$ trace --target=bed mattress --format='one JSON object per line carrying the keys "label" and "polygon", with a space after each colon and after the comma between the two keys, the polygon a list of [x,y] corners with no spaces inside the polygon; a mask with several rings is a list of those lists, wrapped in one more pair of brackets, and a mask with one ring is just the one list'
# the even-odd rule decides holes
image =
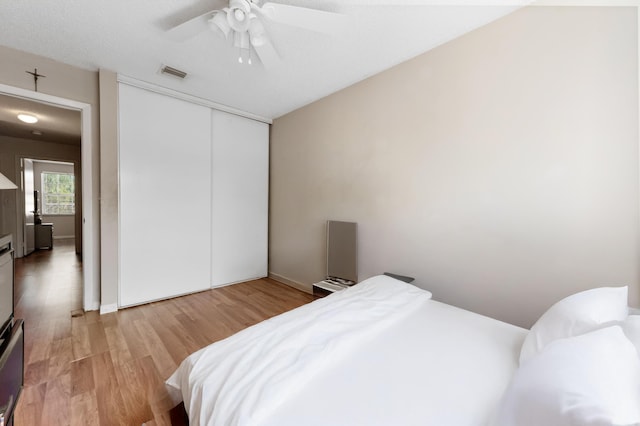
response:
{"label": "bed mattress", "polygon": [[298,393],[277,409],[264,425],[274,426],[297,425],[413,425],[458,426],[487,425],[518,364],[519,352],[527,330],[439,302],[430,300],[420,309],[358,348],[341,364],[335,365],[319,374]]}
{"label": "bed mattress", "polygon": [[519,352],[527,330],[432,300],[429,293],[387,277],[375,277],[358,285],[259,324],[193,354],[187,358],[167,382],[172,393],[183,399],[192,424],[209,425],[223,424],[284,426],[291,425],[417,425],[458,426],[487,424],[518,364]]}

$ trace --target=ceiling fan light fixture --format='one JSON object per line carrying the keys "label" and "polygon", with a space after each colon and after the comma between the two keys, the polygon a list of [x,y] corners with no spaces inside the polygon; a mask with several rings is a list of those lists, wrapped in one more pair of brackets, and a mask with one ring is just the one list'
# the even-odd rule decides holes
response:
{"label": "ceiling fan light fixture", "polygon": [[244,14],[248,14],[251,10],[251,5],[249,1],[245,0],[230,0],[229,3],[229,8],[234,11],[239,10],[243,12]]}
{"label": "ceiling fan light fixture", "polygon": [[251,18],[250,14],[251,10],[251,7],[248,1],[244,0],[231,0],[227,9],[227,21],[232,30],[239,32],[244,32],[248,30]]}
{"label": "ceiling fan light fixture", "polygon": [[228,22],[227,14],[227,10],[220,10],[215,13],[212,18],[208,21],[211,29],[215,31],[219,31],[223,34],[225,38],[228,38],[229,32],[232,30]]}
{"label": "ceiling fan light fixture", "polygon": [[[238,62],[245,63],[251,63],[252,59],[251,55],[255,55],[265,69],[281,64],[281,59],[269,34],[272,24],[282,24],[309,31],[332,35],[345,28],[347,23],[347,16],[340,13],[319,10],[305,6],[299,6],[291,5],[289,1],[274,3],[270,0],[218,0],[223,3],[228,2],[227,7],[210,10],[171,28],[172,37],[185,39],[192,37],[202,30],[203,26],[209,25],[211,31],[224,36],[236,50],[240,48]],[[235,39],[229,40],[232,31]]]}
{"label": "ceiling fan light fixture", "polygon": [[248,49],[250,48],[250,44],[249,39],[250,39],[249,34],[248,32],[236,32],[234,35],[234,46],[241,49]]}
{"label": "ceiling fan light fixture", "polygon": [[33,124],[38,122],[38,118],[36,116],[29,114],[21,113],[17,115],[17,118],[24,123]]}
{"label": "ceiling fan light fixture", "polygon": [[263,24],[257,19],[252,19],[250,23],[248,31],[250,38],[251,45],[256,47],[263,46],[267,41],[266,33]]}
{"label": "ceiling fan light fixture", "polygon": [[246,17],[246,16],[245,12],[240,9],[235,9],[234,12],[234,16],[236,20],[241,22],[242,20],[243,22]]}

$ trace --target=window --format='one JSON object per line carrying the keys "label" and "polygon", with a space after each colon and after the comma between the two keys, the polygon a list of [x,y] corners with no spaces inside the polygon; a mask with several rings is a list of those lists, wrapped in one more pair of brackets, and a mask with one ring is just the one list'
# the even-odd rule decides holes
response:
{"label": "window", "polygon": [[75,214],[75,194],[74,175],[70,173],[42,172],[41,176],[42,182],[42,214],[47,215],[71,215]]}

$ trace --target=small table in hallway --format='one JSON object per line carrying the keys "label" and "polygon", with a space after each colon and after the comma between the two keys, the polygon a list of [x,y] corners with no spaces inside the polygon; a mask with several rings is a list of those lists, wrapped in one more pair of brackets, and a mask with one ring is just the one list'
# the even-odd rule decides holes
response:
{"label": "small table in hallway", "polygon": [[53,247],[53,223],[43,223],[35,225],[35,248],[38,249],[45,249],[43,248],[52,249]]}

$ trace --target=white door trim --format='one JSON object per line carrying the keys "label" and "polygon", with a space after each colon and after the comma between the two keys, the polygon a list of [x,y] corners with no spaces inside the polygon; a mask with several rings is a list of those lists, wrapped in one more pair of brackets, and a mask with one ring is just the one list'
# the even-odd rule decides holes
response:
{"label": "white door trim", "polygon": [[15,96],[70,109],[79,110],[81,114],[81,151],[82,173],[82,203],[83,215],[82,219],[83,251],[83,307],[85,311],[98,309],[100,304],[99,284],[94,278],[94,270],[98,267],[94,263],[94,253],[98,252],[97,244],[99,240],[96,237],[99,230],[99,223],[92,223],[93,213],[93,182],[92,159],[93,154],[91,132],[92,127],[91,116],[91,105],[86,103],[2,84],[0,84],[0,93]]}

